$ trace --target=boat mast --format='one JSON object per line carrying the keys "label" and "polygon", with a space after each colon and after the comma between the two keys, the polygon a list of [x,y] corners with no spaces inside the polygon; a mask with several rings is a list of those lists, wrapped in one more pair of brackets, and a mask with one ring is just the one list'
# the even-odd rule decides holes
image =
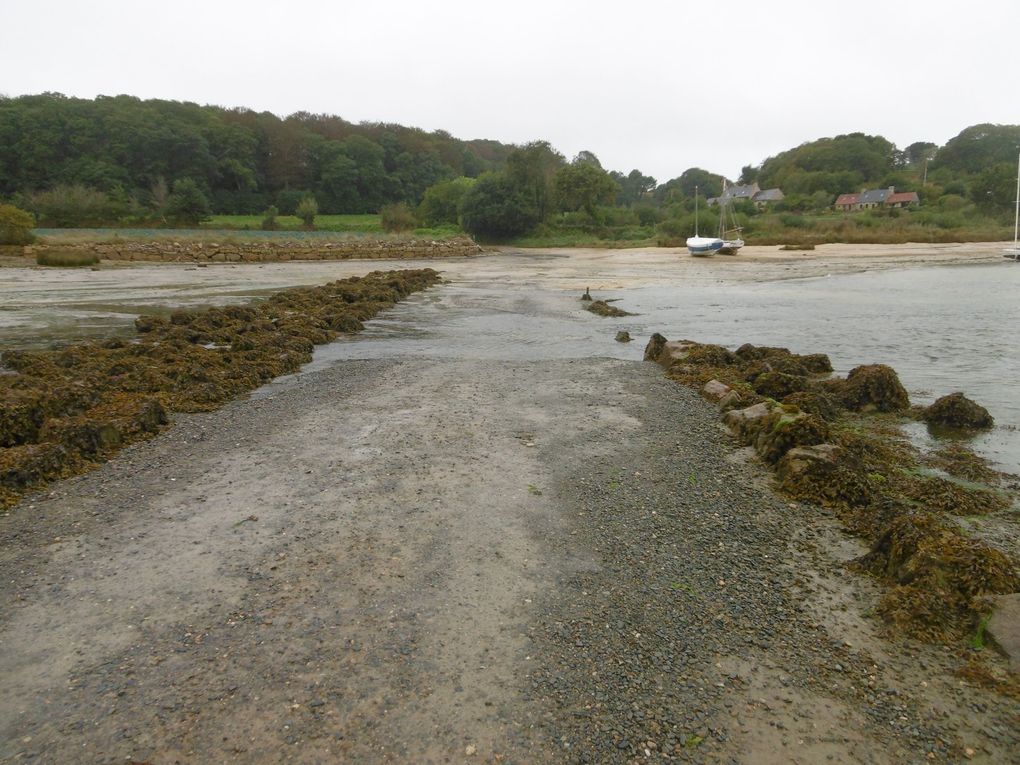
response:
{"label": "boat mast", "polygon": [[725,221],[726,181],[725,177],[722,182],[722,193],[719,199],[718,205],[719,211],[719,239],[725,239]]}
{"label": "boat mast", "polygon": [[1016,204],[1013,253],[1015,258],[1017,257],[1018,235],[1020,232],[1020,155],[1018,155],[1018,164],[1017,185]]}
{"label": "boat mast", "polygon": [[696,184],[695,189],[696,216],[696,226],[695,237],[699,237],[698,226],[698,187]]}

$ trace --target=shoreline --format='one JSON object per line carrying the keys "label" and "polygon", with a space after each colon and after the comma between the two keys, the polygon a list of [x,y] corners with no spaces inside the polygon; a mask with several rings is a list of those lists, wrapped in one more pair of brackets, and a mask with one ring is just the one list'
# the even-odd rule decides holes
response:
{"label": "shoreline", "polygon": [[0,698],[4,758],[34,753],[52,758],[276,760],[286,752],[306,762],[339,757],[354,763],[469,759],[562,762],[566,755],[610,764],[634,759],[726,761],[956,762],[969,750],[1002,762],[1020,741],[1008,722],[1020,707],[955,679],[953,658],[936,646],[883,637],[870,615],[879,594],[867,578],[845,576],[844,563],[862,552],[825,510],[775,497],[762,470],[719,428],[717,409],[649,363],[611,360],[521,362],[414,360],[352,361],[305,375],[266,397],[236,399],[215,412],[178,415],[175,428],[129,448],[92,474],[62,482],[1,521],[0,658],[9,675]]}
{"label": "shoreline", "polygon": [[[593,357],[547,360],[422,357],[337,362],[229,402],[213,413],[176,415],[174,426],[150,441],[132,444],[93,473],[55,484],[0,516],[0,662],[11,674],[0,700],[0,754],[128,759],[330,759],[362,762],[480,758],[559,763],[566,755],[619,763],[640,759],[773,762],[834,760],[851,762],[958,761],[973,752],[1003,762],[1020,742],[1011,723],[1020,705],[959,681],[957,657],[938,646],[885,637],[873,614],[882,592],[867,578],[847,575],[845,565],[864,551],[827,510],[774,495],[764,470],[722,430],[716,408],[645,362]],[[632,283],[643,278],[626,256],[589,260],[596,273],[556,272],[556,257],[524,260],[535,274],[571,290],[588,277]],[[481,256],[457,276],[492,279],[506,258]],[[712,269],[694,261],[689,275],[711,280]]]}

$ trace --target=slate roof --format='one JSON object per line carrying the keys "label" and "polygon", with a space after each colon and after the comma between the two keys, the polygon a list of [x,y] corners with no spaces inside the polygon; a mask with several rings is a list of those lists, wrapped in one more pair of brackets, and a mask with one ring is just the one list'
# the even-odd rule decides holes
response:
{"label": "slate roof", "polygon": [[723,193],[722,198],[726,200],[733,199],[752,199],[759,190],[757,184],[740,186],[728,186]]}
{"label": "slate roof", "polygon": [[892,192],[888,187],[881,189],[867,189],[860,194],[860,204],[864,205],[871,204],[882,204],[886,203],[889,196]]}
{"label": "slate roof", "polygon": [[758,202],[778,202],[783,200],[785,196],[780,188],[772,188],[759,191],[753,196],[753,201]]}

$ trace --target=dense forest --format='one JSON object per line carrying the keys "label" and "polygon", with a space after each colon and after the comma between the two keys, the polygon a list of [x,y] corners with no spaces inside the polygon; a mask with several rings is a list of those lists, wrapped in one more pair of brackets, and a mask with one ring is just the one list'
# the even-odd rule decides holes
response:
{"label": "dense forest", "polygon": [[[428,132],[393,124],[351,123],[335,116],[297,113],[283,119],[270,113],[123,96],[83,99],[46,94],[0,99],[0,199],[32,213],[41,226],[195,224],[215,214],[264,216],[264,228],[274,225],[276,215],[297,215],[311,228],[317,214],[382,213],[395,229],[418,226],[460,228],[484,239],[583,239],[673,242],[691,233],[695,188],[702,197],[718,196],[725,180],[783,189],[785,199],[764,209],[745,201],[734,206],[738,223],[753,240],[770,241],[800,230],[805,241],[866,241],[875,229],[924,242],[1000,235],[1013,206],[1020,126],[983,124],[969,127],[942,146],[922,140],[900,149],[883,137],[854,133],[818,139],[744,167],[736,180],[696,167],[661,183],[636,168],[627,173],[607,170],[590,151],[569,160],[543,140],[517,147],[488,140],[460,140],[443,131]],[[833,203],[838,194],[887,187],[918,192],[922,203],[918,209],[865,211],[852,217],[834,214]],[[702,226],[709,231],[717,213],[702,206]]]}
{"label": "dense forest", "polygon": [[181,179],[193,180],[209,200],[214,213],[258,213],[275,204],[284,215],[292,213],[302,196],[313,194],[323,212],[342,213],[377,212],[383,204],[403,201],[417,205],[428,186],[459,176],[473,177],[503,164],[512,147],[493,141],[461,141],[440,130],[432,133],[391,124],[353,124],[334,116],[300,113],[281,119],[271,113],[121,96],[89,100],[47,94],[0,99],[0,197],[32,194],[67,185],[97,190],[119,201],[152,205]]}

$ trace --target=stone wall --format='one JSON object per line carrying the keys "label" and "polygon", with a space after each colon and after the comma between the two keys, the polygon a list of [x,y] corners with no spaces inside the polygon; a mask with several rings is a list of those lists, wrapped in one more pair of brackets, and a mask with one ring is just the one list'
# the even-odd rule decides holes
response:
{"label": "stone wall", "polygon": [[103,260],[162,262],[269,262],[299,260],[387,259],[421,259],[465,256],[479,254],[483,249],[469,237],[462,237],[438,240],[423,239],[353,238],[328,241],[263,241],[259,242],[169,241],[67,244],[39,244],[26,246],[23,251],[25,257],[35,258],[39,253],[48,251],[93,253]]}

